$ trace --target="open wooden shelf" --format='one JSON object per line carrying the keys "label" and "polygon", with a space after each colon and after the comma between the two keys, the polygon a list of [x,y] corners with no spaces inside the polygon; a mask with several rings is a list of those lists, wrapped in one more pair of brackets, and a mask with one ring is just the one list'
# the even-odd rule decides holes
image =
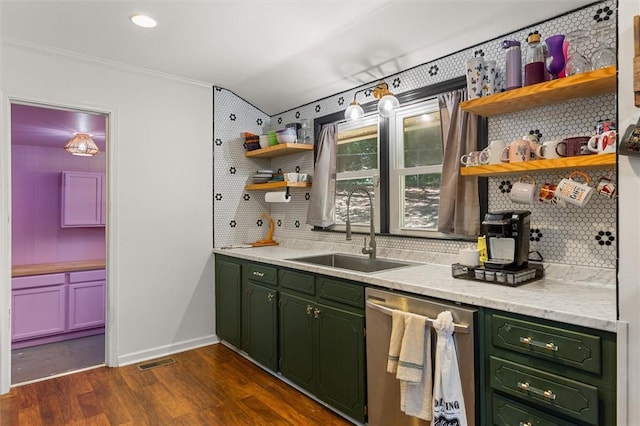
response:
{"label": "open wooden shelf", "polygon": [[307,182],[292,182],[280,181],[278,182],[271,182],[256,184],[249,184],[245,185],[244,189],[248,191],[253,190],[264,190],[268,191],[272,190],[281,189],[289,187],[303,188],[312,186]]}
{"label": "open wooden shelf", "polygon": [[304,152],[313,150],[314,148],[313,144],[285,143],[287,144],[280,144],[246,152],[245,157],[267,158],[271,158],[300,152]]}
{"label": "open wooden shelf", "polygon": [[529,161],[514,163],[507,163],[465,167],[460,170],[462,176],[491,176],[517,174],[521,174],[535,172],[547,172],[579,169],[598,168],[615,167],[616,163],[616,153],[608,154],[597,154],[542,160]]}
{"label": "open wooden shelf", "polygon": [[573,99],[595,96],[616,91],[616,66],[611,66],[606,68],[579,74],[495,94],[488,96],[462,102],[461,108],[479,115],[487,117],[539,107],[558,103]]}

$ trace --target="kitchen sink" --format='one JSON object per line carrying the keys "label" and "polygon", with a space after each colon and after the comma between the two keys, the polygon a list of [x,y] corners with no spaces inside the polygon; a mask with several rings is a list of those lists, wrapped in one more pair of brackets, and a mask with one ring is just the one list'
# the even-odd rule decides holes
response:
{"label": "kitchen sink", "polygon": [[367,273],[377,272],[387,270],[416,265],[415,263],[375,258],[377,259],[371,259],[367,257],[338,253],[286,259],[288,260],[318,265],[350,270]]}

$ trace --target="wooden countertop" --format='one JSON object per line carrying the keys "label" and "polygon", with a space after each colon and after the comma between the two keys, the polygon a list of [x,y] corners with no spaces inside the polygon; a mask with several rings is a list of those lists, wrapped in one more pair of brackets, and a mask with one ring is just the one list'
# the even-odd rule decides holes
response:
{"label": "wooden countertop", "polygon": [[96,259],[94,260],[76,261],[38,264],[16,265],[12,267],[12,277],[17,277],[46,274],[70,272],[89,270],[101,269],[105,268],[105,259]]}

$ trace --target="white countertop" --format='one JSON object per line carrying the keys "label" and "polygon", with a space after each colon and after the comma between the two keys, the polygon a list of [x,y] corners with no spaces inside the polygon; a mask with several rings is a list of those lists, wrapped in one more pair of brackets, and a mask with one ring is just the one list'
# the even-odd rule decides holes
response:
{"label": "white countertop", "polygon": [[[592,268],[545,264],[545,277],[541,280],[511,288],[500,284],[452,278],[450,264],[456,261],[455,256],[421,253],[410,256],[378,252],[378,258],[392,258],[422,263],[407,267],[374,273],[365,273],[292,261],[286,259],[337,252],[327,244],[325,249],[313,248],[314,244],[307,242],[305,248],[277,246],[253,248],[214,248],[213,252],[243,259],[361,282],[377,286],[476,306],[480,306],[608,331],[616,333],[616,298],[615,271]],[[433,259],[441,262],[430,263]],[[344,253],[349,251],[337,250]]]}

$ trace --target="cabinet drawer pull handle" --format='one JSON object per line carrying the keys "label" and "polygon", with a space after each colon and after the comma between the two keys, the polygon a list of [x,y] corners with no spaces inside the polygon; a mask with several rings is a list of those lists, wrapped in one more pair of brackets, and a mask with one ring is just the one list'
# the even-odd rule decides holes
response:
{"label": "cabinet drawer pull handle", "polygon": [[276,296],[272,293],[268,293],[268,297],[267,295],[268,301],[272,301],[274,298]]}
{"label": "cabinet drawer pull handle", "polygon": [[261,272],[257,271],[253,271],[253,275],[260,277],[264,277],[265,274]]}
{"label": "cabinet drawer pull handle", "polygon": [[314,313],[314,318],[318,318],[320,313],[322,312],[319,309],[315,308]]}
{"label": "cabinet drawer pull handle", "polygon": [[541,389],[530,386],[529,383],[526,383],[518,382],[517,386],[521,389],[547,398],[551,400],[555,400],[556,398],[556,394],[554,394],[551,390],[547,390],[545,391]]}
{"label": "cabinet drawer pull handle", "polygon": [[525,423],[523,422],[519,422],[519,426],[532,426],[532,423],[530,422]]}
{"label": "cabinet drawer pull handle", "polygon": [[307,305],[306,310],[307,315],[311,315],[312,310],[313,312],[313,307],[311,305]]}
{"label": "cabinet drawer pull handle", "polygon": [[519,341],[524,344],[554,351],[558,351],[558,346],[551,342],[547,343],[542,342],[534,340],[529,337],[521,337],[520,336]]}

